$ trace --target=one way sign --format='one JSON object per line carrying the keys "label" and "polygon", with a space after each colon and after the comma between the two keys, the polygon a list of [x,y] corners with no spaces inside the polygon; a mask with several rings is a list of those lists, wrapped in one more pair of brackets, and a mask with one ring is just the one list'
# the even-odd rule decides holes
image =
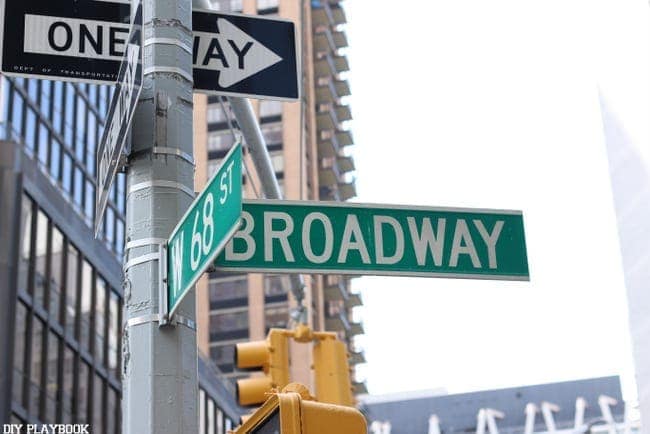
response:
{"label": "one way sign", "polygon": [[243,96],[266,99],[295,100],[299,98],[297,50],[294,24],[289,21],[259,17],[217,13],[210,11],[193,9],[193,74],[195,91],[222,95]]}
{"label": "one way sign", "polygon": [[[129,35],[130,0],[0,0],[0,17],[1,71],[5,74],[96,83],[115,83]],[[256,16],[217,13],[209,10],[193,9],[193,47],[184,46],[188,51],[192,50],[194,91],[204,93],[292,101],[299,99],[299,65],[294,24],[289,21]]]}

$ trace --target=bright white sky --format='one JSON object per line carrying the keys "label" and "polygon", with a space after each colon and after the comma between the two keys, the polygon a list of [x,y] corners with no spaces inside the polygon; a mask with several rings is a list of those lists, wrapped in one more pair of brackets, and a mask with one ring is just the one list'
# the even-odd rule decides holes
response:
{"label": "bright white sky", "polygon": [[373,394],[445,387],[450,393],[618,374],[624,375],[624,394],[632,398],[635,393],[627,324],[625,291],[598,98],[598,85],[618,96],[620,113],[633,136],[647,141],[647,114],[628,101],[648,79],[648,5],[646,0],[492,0],[350,1],[343,2],[348,18],[351,99],[358,196],[354,201],[419,205],[513,209],[523,210],[531,278],[530,282],[370,277],[357,278],[353,286],[362,292],[365,306],[356,312],[366,331],[358,341],[369,363],[360,370]]}

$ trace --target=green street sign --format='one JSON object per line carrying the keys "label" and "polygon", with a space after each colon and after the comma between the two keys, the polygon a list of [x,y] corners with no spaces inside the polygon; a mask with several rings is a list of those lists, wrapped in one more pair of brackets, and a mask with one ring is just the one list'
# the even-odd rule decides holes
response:
{"label": "green street sign", "polygon": [[248,200],[243,203],[242,225],[214,262],[218,269],[279,273],[382,275],[512,280],[529,280],[529,276],[522,214],[520,211],[375,205],[346,203],[258,200]]}
{"label": "green street sign", "polygon": [[242,153],[240,144],[236,144],[224,158],[220,167],[208,183],[206,187],[191,205],[172,233],[167,243],[167,296],[168,316],[171,317],[181,300],[219,253],[238,228],[242,209]]}

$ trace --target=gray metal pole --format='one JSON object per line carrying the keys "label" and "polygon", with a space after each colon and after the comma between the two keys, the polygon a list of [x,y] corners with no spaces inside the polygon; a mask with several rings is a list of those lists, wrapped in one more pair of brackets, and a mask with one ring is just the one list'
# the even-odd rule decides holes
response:
{"label": "gray metal pole", "polygon": [[134,116],[132,128],[132,150],[129,159],[127,182],[125,281],[123,355],[123,434],[196,434],[198,430],[198,398],[195,299],[193,290],[181,302],[177,317],[183,323],[159,328],[158,318],[159,288],[159,249],[192,201],[194,196],[193,175],[193,136],[191,0],[143,0],[144,80],[141,95]]}
{"label": "gray metal pole", "polygon": [[[264,138],[249,100],[245,98],[229,97],[229,101],[234,114],[237,119],[259,177],[265,197],[271,199],[281,199],[282,195],[275,174]],[[303,303],[304,299],[304,282],[301,275],[292,274],[290,277],[290,288],[297,302],[297,308],[292,314],[293,319],[300,323],[307,323],[306,310]]]}

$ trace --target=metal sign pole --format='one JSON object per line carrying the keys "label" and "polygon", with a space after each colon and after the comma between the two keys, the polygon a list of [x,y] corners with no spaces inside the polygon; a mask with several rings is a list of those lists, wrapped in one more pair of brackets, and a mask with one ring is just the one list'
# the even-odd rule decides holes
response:
{"label": "metal sign pole", "polygon": [[172,324],[161,327],[159,306],[165,295],[160,293],[160,280],[166,276],[166,254],[159,252],[160,244],[166,240],[194,197],[193,179],[192,88],[192,41],[191,0],[143,0],[144,64],[144,79],[141,95],[133,118],[132,148],[128,163],[127,176],[126,233],[123,358],[123,434],[197,434],[198,428],[197,349],[196,344],[195,297],[192,291],[182,302]]}

